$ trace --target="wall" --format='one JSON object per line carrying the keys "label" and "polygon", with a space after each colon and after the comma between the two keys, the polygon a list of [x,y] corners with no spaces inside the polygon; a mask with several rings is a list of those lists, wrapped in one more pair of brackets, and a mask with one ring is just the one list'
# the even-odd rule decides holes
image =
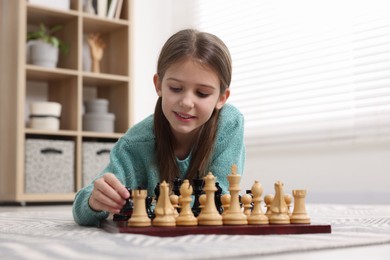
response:
{"label": "wall", "polygon": [[[308,149],[269,151],[248,150],[244,175],[242,181],[241,189],[250,189],[254,180],[258,180],[262,183],[265,193],[273,193],[273,183],[278,180],[285,182],[285,190],[290,193],[292,189],[307,189],[308,193],[307,200],[311,202],[328,203],[371,203],[375,204],[390,203],[390,144],[354,144],[335,147],[320,147]],[[135,121],[137,122],[153,112],[156,99],[152,78],[155,72],[157,59],[160,49],[165,41],[173,32],[186,27],[191,27],[191,13],[193,1],[179,0],[168,0],[164,1],[151,0],[147,1],[135,1],[135,41],[134,66],[135,100]]]}
{"label": "wall", "polygon": [[167,39],[175,32],[186,27],[190,24],[190,9],[191,1],[171,0],[166,0],[162,1],[156,0],[150,0],[146,1],[134,1],[134,27],[133,31],[134,39],[134,58],[133,63],[134,67],[133,76],[135,91],[133,101],[135,102],[134,121],[136,123],[153,113],[157,95],[154,88],[153,81],[153,76],[156,72],[157,61],[160,50]]}
{"label": "wall", "polygon": [[254,180],[259,180],[263,185],[264,193],[273,193],[273,183],[278,180],[284,182],[286,191],[291,192],[292,189],[307,189],[308,193],[307,199],[309,202],[330,203],[351,203],[390,204],[390,144],[357,144],[355,145],[332,147],[320,147],[308,149],[302,149],[278,151],[248,151],[244,179],[243,177],[242,187],[250,187]]}

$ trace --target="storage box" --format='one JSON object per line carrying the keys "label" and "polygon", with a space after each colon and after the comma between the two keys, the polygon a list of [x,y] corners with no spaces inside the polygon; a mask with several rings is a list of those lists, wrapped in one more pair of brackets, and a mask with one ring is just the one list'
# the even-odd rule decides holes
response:
{"label": "storage box", "polygon": [[70,8],[70,0],[28,0],[29,3],[36,5],[40,5],[46,7],[52,8],[65,10],[69,10]]}
{"label": "storage box", "polygon": [[97,175],[101,173],[108,164],[110,160],[110,152],[115,143],[113,142],[83,142],[83,186],[85,186],[92,182]]}
{"label": "storage box", "polygon": [[38,139],[26,139],[25,160],[25,193],[71,193],[75,191],[74,187],[74,142],[72,141]]}

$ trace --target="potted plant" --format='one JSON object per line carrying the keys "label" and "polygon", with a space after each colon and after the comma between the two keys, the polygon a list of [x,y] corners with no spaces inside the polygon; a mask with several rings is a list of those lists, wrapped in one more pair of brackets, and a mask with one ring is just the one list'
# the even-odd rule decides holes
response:
{"label": "potted plant", "polygon": [[62,25],[58,25],[51,28],[46,27],[44,24],[40,24],[38,31],[27,32],[27,48],[28,58],[33,64],[46,67],[55,67],[57,66],[59,51],[66,55],[68,51],[68,45],[53,34],[57,32],[62,29]]}

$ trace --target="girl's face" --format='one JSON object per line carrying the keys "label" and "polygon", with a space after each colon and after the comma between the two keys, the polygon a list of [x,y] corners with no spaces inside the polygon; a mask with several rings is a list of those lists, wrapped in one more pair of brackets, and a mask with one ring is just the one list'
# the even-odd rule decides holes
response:
{"label": "girl's face", "polygon": [[162,99],[162,108],[163,112],[170,124],[173,133],[176,139],[185,138],[191,138],[204,123],[208,121],[212,114],[214,109],[221,109],[225,103],[230,93],[228,88],[221,96],[220,89],[220,81],[216,73],[207,67],[202,65],[189,58],[172,65],[168,68],[162,80],[155,74],[154,81],[157,93]]}

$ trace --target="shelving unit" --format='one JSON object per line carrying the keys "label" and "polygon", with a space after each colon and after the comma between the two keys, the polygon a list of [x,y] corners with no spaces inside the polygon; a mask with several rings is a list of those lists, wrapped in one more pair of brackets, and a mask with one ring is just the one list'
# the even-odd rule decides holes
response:
{"label": "shelving unit", "polygon": [[[61,10],[32,4],[25,0],[0,0],[2,22],[0,26],[0,33],[4,36],[1,43],[0,75],[0,141],[1,145],[0,156],[0,202],[65,202],[72,201],[76,192],[82,187],[82,145],[84,141],[116,141],[132,124],[131,56],[132,26],[131,16],[132,6],[132,0],[124,0],[122,10],[119,19],[110,19],[83,12],[83,0],[70,0],[70,10]],[[53,140],[70,140],[74,142],[74,181],[74,191],[66,194],[56,193],[25,193],[25,140],[29,138],[35,138]],[[69,54],[60,56],[57,68],[46,68],[28,64],[26,60],[26,34],[29,27],[38,25],[42,22],[49,26],[61,24],[63,28],[58,36],[69,44]],[[28,128],[26,121],[28,114],[29,88],[35,84],[41,84],[44,94],[40,98],[49,101],[59,102],[62,106],[60,122],[60,130],[56,131],[41,130]],[[109,111],[115,114],[115,133],[84,132],[82,124],[83,103],[87,98],[84,94],[87,90],[97,98],[104,98],[109,100]],[[100,33],[106,45],[100,65],[101,74],[83,70],[83,38],[90,33]]]}

